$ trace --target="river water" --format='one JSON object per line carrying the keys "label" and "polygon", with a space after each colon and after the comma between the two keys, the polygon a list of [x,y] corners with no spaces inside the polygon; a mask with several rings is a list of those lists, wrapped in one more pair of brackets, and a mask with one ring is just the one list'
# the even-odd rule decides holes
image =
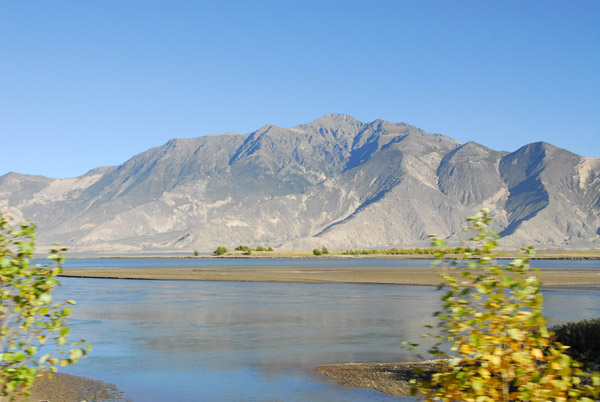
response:
{"label": "river water", "polygon": [[[90,356],[64,371],[114,383],[134,402],[251,401],[408,401],[412,399],[387,396],[376,391],[342,387],[310,370],[319,364],[353,362],[388,362],[418,359],[401,347],[402,340],[418,341],[424,324],[435,323],[430,316],[439,306],[440,293],[433,287],[388,285],[151,281],[74,278],[61,278],[62,287],[57,292],[56,299],[77,299],[70,324],[72,340],[81,337],[87,339],[94,349]],[[376,260],[371,259],[329,260],[272,260],[105,259],[66,261],[69,267],[122,267],[180,266],[214,264],[233,266],[240,264],[308,266],[314,262],[318,266],[348,266],[357,262],[373,267],[376,261],[382,264],[414,264],[415,260]],[[589,290],[545,290],[545,313],[551,324],[600,316],[600,292]],[[561,261],[561,267],[582,267]],[[592,262],[583,268],[596,268],[599,262]],[[429,262],[418,260],[415,266],[426,266]]]}

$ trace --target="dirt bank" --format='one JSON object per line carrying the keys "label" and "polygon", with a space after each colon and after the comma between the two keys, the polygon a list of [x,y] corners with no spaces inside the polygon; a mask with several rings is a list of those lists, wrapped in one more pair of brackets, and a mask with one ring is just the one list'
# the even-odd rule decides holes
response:
{"label": "dirt bank", "polygon": [[411,396],[411,385],[409,381],[418,375],[429,376],[437,371],[438,362],[431,361],[416,363],[356,363],[325,365],[316,367],[315,371],[332,379],[342,385],[361,388],[370,388],[388,394],[398,396]]}
{"label": "dirt bank", "polygon": [[83,377],[76,376],[63,373],[57,373],[51,378],[44,376],[36,379],[29,398],[24,401],[29,402],[79,402],[83,401],[104,402],[130,402],[115,386],[104,382]]}

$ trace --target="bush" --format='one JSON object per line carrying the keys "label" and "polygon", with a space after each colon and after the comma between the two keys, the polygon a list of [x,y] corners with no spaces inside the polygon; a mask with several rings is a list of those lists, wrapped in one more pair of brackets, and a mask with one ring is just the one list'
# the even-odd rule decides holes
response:
{"label": "bush", "polygon": [[329,251],[327,247],[323,246],[321,250],[322,254],[325,255],[329,254]]}
{"label": "bush", "polygon": [[250,246],[244,245],[240,245],[235,248],[235,251],[242,251],[245,253],[243,254],[251,255],[252,253],[252,249]]}
{"label": "bush", "polygon": [[227,253],[228,251],[228,249],[227,248],[222,246],[218,246],[213,252],[214,255],[217,256],[223,255]]}
{"label": "bush", "polygon": [[[432,355],[448,360],[430,380],[417,380],[428,401],[471,401],[480,402],[513,401],[543,402],[550,401],[591,401],[588,397],[599,398],[600,376],[596,374],[582,381],[586,376],[566,352],[566,347],[553,341],[542,313],[543,300],[540,290],[539,271],[530,269],[527,257],[516,259],[505,266],[495,265],[497,242],[497,235],[488,228],[492,218],[486,209],[470,219],[470,227],[476,234],[470,239],[477,245],[471,251],[457,250],[452,254],[460,254],[443,270],[441,288],[448,289],[443,298],[443,310],[434,314],[439,320],[437,334],[429,334],[439,341],[430,351]],[[441,347],[446,341],[450,342],[450,353],[444,352]],[[446,246],[441,240],[434,239],[434,244],[439,247]],[[436,256],[438,263],[445,257],[439,252]],[[533,255],[533,249],[525,249],[526,255]]]}
{"label": "bush", "polygon": [[[49,257],[54,263],[43,266],[31,266],[35,245],[35,227],[27,222],[12,227],[8,219],[0,212],[0,321],[1,325],[0,338],[0,400],[13,400],[21,395],[27,395],[38,373],[43,371],[56,372],[58,367],[75,363],[89,351],[89,345],[83,340],[73,344],[71,349],[64,348],[70,330],[66,324],[71,312],[69,305],[76,304],[72,301],[61,303],[54,303],[52,297],[53,290],[59,283],[56,278],[61,272],[64,259],[61,253],[66,249],[52,250]],[[38,356],[40,349],[50,350],[54,344],[55,348],[53,352]]]}
{"label": "bush", "polygon": [[313,250],[313,254],[316,256],[318,256],[322,255],[322,251],[320,249],[316,248]]}
{"label": "bush", "polygon": [[592,368],[597,367],[600,363],[600,318],[585,320],[563,324],[552,328],[556,342],[569,346],[566,352],[570,356],[583,364],[587,368]]}

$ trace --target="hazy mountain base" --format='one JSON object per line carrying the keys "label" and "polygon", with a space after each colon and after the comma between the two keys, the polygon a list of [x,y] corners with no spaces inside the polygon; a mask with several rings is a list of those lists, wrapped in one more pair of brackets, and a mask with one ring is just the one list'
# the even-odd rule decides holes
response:
{"label": "hazy mountain base", "polygon": [[455,245],[461,241],[464,218],[487,206],[494,210],[496,230],[504,237],[503,245],[509,249],[528,243],[539,249],[600,249],[600,159],[582,157],[545,143],[529,144],[512,153],[494,151],[473,142],[463,144],[438,134],[429,134],[412,126],[381,121],[362,123],[346,115],[331,114],[307,124],[287,129],[268,125],[248,135],[228,134],[174,140],[135,156],[121,166],[97,168],[80,177],[62,180],[11,173],[0,177],[0,208],[21,219],[28,218],[38,225],[38,245],[48,246],[57,241],[76,253],[130,253],[187,251],[210,251],[219,245],[265,245],[287,250],[320,248],[325,245],[331,249],[409,247],[427,246],[431,232]]}

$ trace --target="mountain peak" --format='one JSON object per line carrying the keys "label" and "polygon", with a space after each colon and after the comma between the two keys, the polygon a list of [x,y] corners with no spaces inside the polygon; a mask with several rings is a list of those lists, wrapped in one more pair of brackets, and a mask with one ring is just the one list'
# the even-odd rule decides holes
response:
{"label": "mountain peak", "polygon": [[79,252],[135,252],[145,250],[211,250],[219,244],[280,245],[287,248],[315,248],[414,247],[428,244],[428,233],[436,232],[450,241],[460,241],[464,218],[485,205],[497,212],[496,226],[507,235],[511,246],[523,243],[548,247],[598,247],[600,220],[600,163],[591,162],[546,143],[533,143],[509,154],[492,150],[471,141],[461,146],[457,141],[438,134],[430,134],[414,126],[380,120],[364,123],[346,114],[331,113],[304,125],[288,128],[266,125],[249,134],[220,135],[174,140],[137,155],[118,167],[99,168],[75,179],[62,180],[10,173],[0,177],[0,206],[19,216],[32,218],[40,229],[38,241],[46,246],[58,241]]}
{"label": "mountain peak", "polygon": [[341,136],[343,137],[352,138],[360,132],[366,125],[362,122],[349,115],[345,114],[330,113],[309,123],[294,127],[291,129],[323,134],[328,132],[337,138]]}
{"label": "mountain peak", "polygon": [[346,125],[357,126],[365,124],[349,115],[345,114],[331,113],[323,116],[305,125],[318,126],[329,126],[336,125],[338,126],[342,125]]}

